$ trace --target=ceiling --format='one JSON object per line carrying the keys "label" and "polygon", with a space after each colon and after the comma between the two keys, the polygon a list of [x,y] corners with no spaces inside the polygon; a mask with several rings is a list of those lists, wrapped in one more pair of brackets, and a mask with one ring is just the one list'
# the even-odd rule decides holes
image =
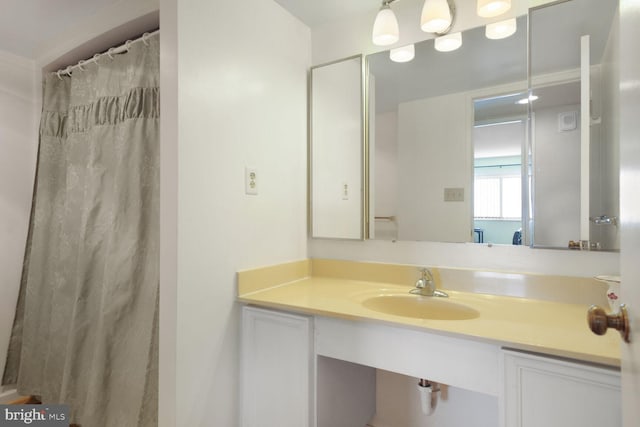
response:
{"label": "ceiling", "polygon": [[311,28],[324,23],[343,19],[350,16],[362,14],[379,9],[381,4],[381,0],[274,0],[304,23]]}
{"label": "ceiling", "polygon": [[103,9],[122,0],[2,0],[2,10],[0,14],[0,50],[31,59],[35,59],[40,46],[47,41],[55,38],[68,30],[70,26],[97,14]]}
{"label": "ceiling", "polygon": [[[61,35],[74,25],[97,14],[116,3],[135,0],[2,0],[2,9],[0,13],[0,50],[31,59],[35,59],[44,44]],[[379,8],[379,0],[274,0],[310,27],[327,22],[370,11]]]}

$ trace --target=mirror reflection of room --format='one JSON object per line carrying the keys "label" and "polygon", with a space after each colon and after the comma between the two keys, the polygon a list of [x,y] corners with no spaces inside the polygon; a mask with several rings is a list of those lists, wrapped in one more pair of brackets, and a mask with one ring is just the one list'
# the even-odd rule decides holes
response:
{"label": "mirror reflection of room", "polygon": [[617,226],[619,214],[619,144],[616,126],[618,120],[617,99],[619,53],[616,48],[618,36],[617,2],[594,0],[575,0],[534,9],[530,12],[531,130],[533,177],[532,245],[539,247],[554,247],[599,250],[615,250],[619,248],[619,231]]}
{"label": "mirror reflection of room", "polygon": [[521,101],[527,98],[527,92],[518,92],[474,100],[474,124],[472,133],[474,156],[473,213],[474,241],[478,243],[510,244],[517,245],[523,244],[523,175],[522,170],[523,149],[526,145],[526,132],[527,128],[526,103],[524,109]]}
{"label": "mirror reflection of room", "polygon": [[[618,142],[616,133],[616,68],[617,4],[598,0],[572,0],[530,10],[529,17],[518,17],[515,33],[499,41],[487,38],[484,26],[461,32],[462,46],[451,52],[438,51],[432,39],[416,43],[410,62],[394,62],[389,51],[369,55],[369,145],[371,156],[370,237],[377,239],[484,243],[598,250],[619,249]],[[513,146],[492,154],[486,145],[506,144],[501,138],[510,131],[519,135],[510,137]]]}
{"label": "mirror reflection of room", "polygon": [[[389,52],[381,52],[367,56],[369,68],[369,149],[372,154],[371,167],[371,221],[374,225],[371,234],[374,239],[452,242],[479,242],[475,228],[487,228],[474,224],[473,201],[474,162],[473,158],[474,100],[527,91],[527,18],[523,16],[516,20],[516,31],[503,39],[489,39],[485,25],[461,33],[462,45],[452,51],[440,51],[432,39],[416,43],[414,57],[410,62],[400,63],[392,61]],[[509,115],[518,114],[519,118],[526,117],[527,106],[519,105],[518,113],[504,112],[500,120]],[[512,233],[508,239],[500,239],[500,243],[511,243]],[[520,215],[513,214],[512,222],[520,219]]]}

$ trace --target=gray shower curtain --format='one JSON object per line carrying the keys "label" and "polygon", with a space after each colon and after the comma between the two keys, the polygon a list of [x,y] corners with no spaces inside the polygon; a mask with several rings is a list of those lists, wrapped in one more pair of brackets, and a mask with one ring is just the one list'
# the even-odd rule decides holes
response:
{"label": "gray shower curtain", "polygon": [[86,427],[157,426],[157,349],[159,254],[159,59],[158,36],[130,45],[129,53],[101,57],[98,64],[75,70],[72,77],[50,74],[45,77],[37,173],[31,222],[19,299],[3,381],[4,385],[16,385],[20,394],[41,396],[44,403],[65,403],[71,406],[72,421]]}

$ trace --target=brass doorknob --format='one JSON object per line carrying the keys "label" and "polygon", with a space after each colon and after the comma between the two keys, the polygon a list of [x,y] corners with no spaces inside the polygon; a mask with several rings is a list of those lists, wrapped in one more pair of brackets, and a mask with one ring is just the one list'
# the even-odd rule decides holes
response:
{"label": "brass doorknob", "polygon": [[622,337],[625,342],[630,342],[630,333],[629,320],[626,306],[622,303],[619,313],[607,315],[604,309],[593,304],[588,310],[587,318],[590,329],[597,335],[604,335],[608,328],[613,328],[619,331]]}

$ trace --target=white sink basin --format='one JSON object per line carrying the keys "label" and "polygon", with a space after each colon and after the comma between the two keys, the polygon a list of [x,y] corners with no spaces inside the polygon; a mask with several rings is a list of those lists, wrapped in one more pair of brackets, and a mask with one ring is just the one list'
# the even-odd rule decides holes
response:
{"label": "white sink basin", "polygon": [[392,295],[380,295],[366,299],[362,302],[363,306],[371,310],[392,315],[416,318],[438,320],[466,320],[475,318],[479,316],[479,312],[473,308],[438,297],[428,297],[417,295],[394,294]]}

